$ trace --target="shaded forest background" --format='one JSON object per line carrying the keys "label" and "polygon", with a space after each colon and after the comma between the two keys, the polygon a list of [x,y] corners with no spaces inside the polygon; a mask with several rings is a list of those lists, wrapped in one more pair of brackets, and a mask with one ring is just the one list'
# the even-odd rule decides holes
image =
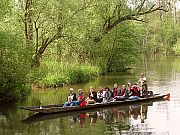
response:
{"label": "shaded forest background", "polygon": [[47,87],[56,87],[86,81],[108,72],[117,71],[122,71],[132,66],[139,61],[142,53],[151,54],[162,53],[180,55],[180,21],[179,6],[180,2],[177,0],[93,0],[40,0],[0,0],[0,53],[1,57],[0,62],[0,103],[13,102],[19,98],[26,95],[31,91],[30,86]]}

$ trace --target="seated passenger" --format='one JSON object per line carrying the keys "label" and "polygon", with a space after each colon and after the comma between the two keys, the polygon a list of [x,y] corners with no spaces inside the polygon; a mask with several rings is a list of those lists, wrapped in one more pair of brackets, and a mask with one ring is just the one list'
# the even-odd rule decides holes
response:
{"label": "seated passenger", "polygon": [[77,90],[79,91],[79,95],[77,97],[77,101],[72,101],[70,105],[71,106],[78,106],[78,105],[82,106],[86,106],[85,96],[84,95],[82,89]]}
{"label": "seated passenger", "polygon": [[132,88],[132,84],[129,82],[127,85],[127,89],[130,91]]}
{"label": "seated passenger", "polygon": [[137,84],[135,83],[132,88],[133,96],[138,96],[139,98],[140,94],[140,90]]}
{"label": "seated passenger", "polygon": [[113,97],[117,96],[120,92],[120,89],[117,83],[116,84],[115,82],[114,87],[112,91],[112,97]]}
{"label": "seated passenger", "polygon": [[97,92],[92,88],[94,87],[90,87],[90,92],[88,98],[86,100],[87,104],[93,104],[97,102]]}
{"label": "seated passenger", "polygon": [[138,99],[140,96],[140,90],[136,83],[135,83],[132,88],[131,91],[130,96],[129,94],[129,99]]}
{"label": "seated passenger", "polygon": [[75,93],[73,88],[70,88],[70,94],[68,95],[67,102],[64,103],[63,107],[66,107],[71,105],[71,102],[76,101],[77,101],[76,94],[77,93]]}
{"label": "seated passenger", "polygon": [[99,86],[99,91],[97,93],[97,102],[101,103],[103,101],[104,93],[105,92],[102,87],[103,86]]}
{"label": "seated passenger", "polygon": [[111,101],[112,101],[112,93],[110,91],[109,87],[105,87],[105,91],[103,103],[104,101],[105,103]]}
{"label": "seated passenger", "polygon": [[130,96],[132,96],[133,95],[131,83],[128,83],[127,86],[126,90],[124,91],[124,95],[127,100]]}
{"label": "seated passenger", "polygon": [[121,95],[123,95],[121,96],[125,95],[126,87],[126,85],[122,85]]}
{"label": "seated passenger", "polygon": [[116,100],[125,100],[126,98],[125,94],[126,90],[126,85],[122,85],[122,89],[118,95],[113,98]]}

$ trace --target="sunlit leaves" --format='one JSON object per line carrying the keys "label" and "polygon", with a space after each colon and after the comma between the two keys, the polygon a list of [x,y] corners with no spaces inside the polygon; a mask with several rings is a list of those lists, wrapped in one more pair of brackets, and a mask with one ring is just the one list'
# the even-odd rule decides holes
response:
{"label": "sunlit leaves", "polygon": [[11,13],[12,5],[12,4],[11,0],[1,0],[0,3],[0,19],[3,20],[6,18],[6,20],[8,16],[9,17]]}

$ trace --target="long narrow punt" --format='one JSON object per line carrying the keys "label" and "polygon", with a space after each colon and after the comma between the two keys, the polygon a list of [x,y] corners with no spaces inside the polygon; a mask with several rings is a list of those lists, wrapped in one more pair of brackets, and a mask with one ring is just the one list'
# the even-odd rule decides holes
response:
{"label": "long narrow punt", "polygon": [[87,110],[95,108],[101,108],[110,106],[125,105],[129,105],[140,102],[144,102],[153,101],[162,100],[167,96],[169,95],[167,94],[161,95],[157,94],[159,95],[154,95],[150,97],[145,98],[141,98],[134,100],[117,101],[105,103],[100,103],[92,104],[85,106],[81,107],[79,106],[63,107],[63,105],[62,104],[58,105],[53,105],[39,106],[25,107],[21,107],[21,109],[37,112],[46,114],[53,113],[69,112],[76,111]]}
{"label": "long narrow punt", "polygon": [[[20,122],[22,122],[28,124],[34,122],[49,120],[54,119],[61,117],[73,116],[77,116],[81,114],[92,113],[90,114],[95,113],[98,111],[100,111],[104,109],[113,109],[117,107],[121,107],[121,112],[125,112],[125,110],[126,110],[128,106],[132,106],[130,105],[122,105],[120,106],[109,106],[105,108],[96,108],[89,110],[85,110],[75,111],[71,112],[73,111],[67,112],[53,113],[47,114],[37,113],[31,116],[30,116]],[[150,102],[138,103],[138,105],[146,105],[151,106],[153,105],[151,100]],[[134,105],[136,105],[135,103]]]}

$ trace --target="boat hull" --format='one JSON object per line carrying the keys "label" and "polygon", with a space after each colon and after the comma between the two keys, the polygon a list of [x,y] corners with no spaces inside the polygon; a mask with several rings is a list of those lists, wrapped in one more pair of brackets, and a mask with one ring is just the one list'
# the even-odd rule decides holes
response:
{"label": "boat hull", "polygon": [[165,95],[154,95],[150,97],[145,98],[141,98],[134,100],[117,101],[112,102],[104,103],[91,104],[86,106],[81,107],[79,106],[63,107],[62,107],[63,105],[62,104],[58,105],[50,105],[42,106],[38,107],[40,106],[25,107],[21,107],[21,109],[32,111],[45,114],[55,113],[68,112],[76,111],[87,110],[97,108],[101,108],[111,106],[112,106],[129,105],[137,103],[146,102],[151,101],[164,100],[167,95],[167,94]]}

